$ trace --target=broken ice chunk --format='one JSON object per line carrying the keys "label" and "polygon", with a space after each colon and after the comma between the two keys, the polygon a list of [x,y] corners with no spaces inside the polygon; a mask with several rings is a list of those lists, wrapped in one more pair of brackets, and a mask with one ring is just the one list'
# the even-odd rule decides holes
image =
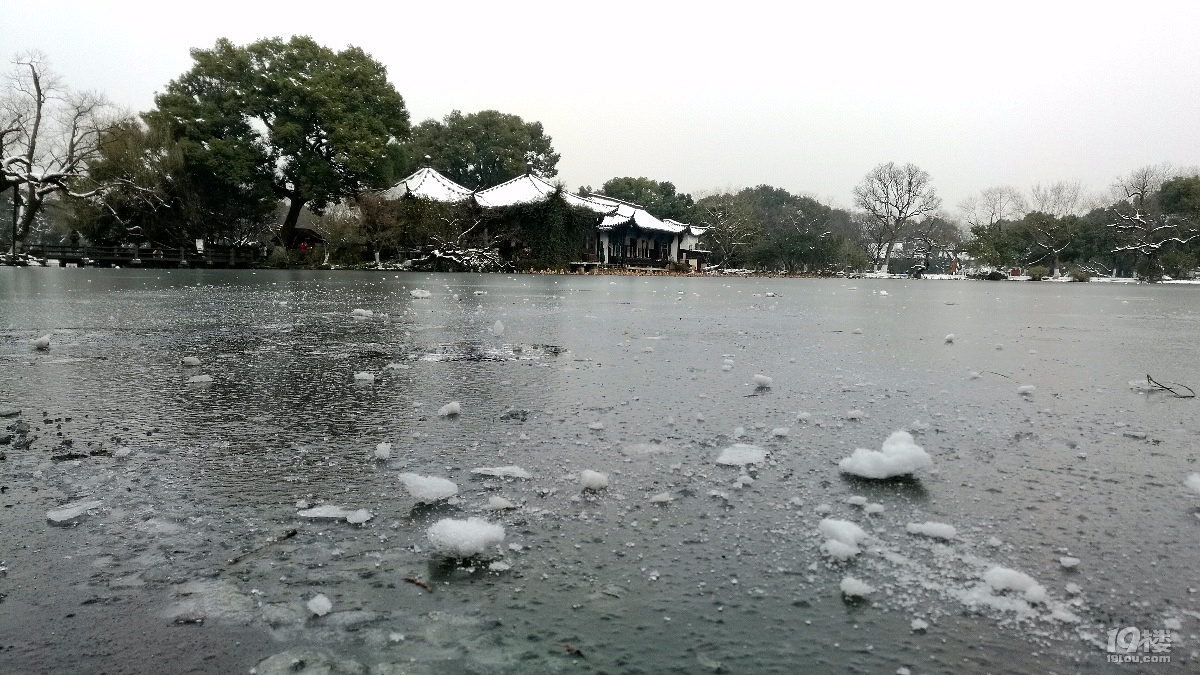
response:
{"label": "broken ice chunk", "polygon": [[88,500],[69,503],[47,512],[47,519],[55,524],[68,523],[82,515],[88,511],[97,508],[101,505],[101,501],[97,500]]}
{"label": "broken ice chunk", "polygon": [[473,517],[466,520],[444,519],[437,521],[427,531],[427,536],[437,551],[445,555],[458,558],[466,558],[480,554],[501,543],[506,535],[503,527],[480,518]]}
{"label": "broken ice chunk", "polygon": [[912,474],[918,470],[929,468],[933,464],[930,456],[914,440],[911,434],[905,431],[896,431],[885,440],[880,451],[858,448],[848,457],[841,460],[838,465],[842,472],[870,479],[883,479]]}
{"label": "broken ice chunk", "polygon": [[452,497],[458,493],[457,485],[453,482],[444,478],[428,476],[423,476],[413,473],[402,473],[397,476],[412,497],[422,502],[431,503]]}
{"label": "broken ice chunk", "polygon": [[763,448],[750,444],[739,443],[723,449],[716,461],[718,465],[735,466],[742,466],[754,464],[762,464],[766,460],[767,452]]}
{"label": "broken ice chunk", "polygon": [[907,523],[906,530],[912,534],[917,534],[937,539],[946,540],[952,540],[956,535],[956,529],[952,526],[947,524],[935,522],[925,522],[923,523]]}
{"label": "broken ice chunk", "polygon": [[392,443],[382,442],[375,447],[374,455],[377,460],[383,461],[389,459],[391,453]]}
{"label": "broken ice chunk", "polygon": [[439,409],[437,414],[441,417],[447,417],[460,415],[461,409],[461,403],[454,401],[444,405]]}
{"label": "broken ice chunk", "polygon": [[845,576],[840,584],[841,591],[844,595],[850,598],[863,597],[871,593],[875,590],[872,586],[852,576]]}

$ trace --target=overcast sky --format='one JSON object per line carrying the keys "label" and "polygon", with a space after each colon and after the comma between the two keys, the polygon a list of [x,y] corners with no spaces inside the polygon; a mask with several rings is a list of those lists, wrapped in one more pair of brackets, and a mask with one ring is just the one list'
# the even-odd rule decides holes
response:
{"label": "overcast sky", "polygon": [[697,192],[768,184],[850,207],[854,185],[881,161],[912,162],[929,172],[951,215],[960,200],[989,186],[1077,180],[1093,191],[1105,190],[1115,177],[1147,163],[1200,164],[1200,4],[1194,1],[927,3],[905,2],[823,2],[815,8],[752,1],[680,3],[636,2],[354,2],[111,2],[7,3],[0,15],[0,50],[6,58],[33,47],[44,52],[70,87],[97,90],[138,112],[152,107],[154,94],[192,66],[188,48],[210,48],[220,36],[242,45],[261,38],[305,34],[334,49],[357,44],[386,66],[415,123],[450,112],[494,109],[542,122],[560,154],[559,177],[572,189],[620,175],[673,181],[682,192]]}

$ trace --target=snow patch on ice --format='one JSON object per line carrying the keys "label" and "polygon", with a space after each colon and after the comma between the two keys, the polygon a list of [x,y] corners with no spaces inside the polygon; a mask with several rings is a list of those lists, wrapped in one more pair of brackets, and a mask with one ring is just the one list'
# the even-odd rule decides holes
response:
{"label": "snow patch on ice", "polygon": [[917,534],[932,538],[944,540],[949,540],[954,539],[957,533],[956,528],[947,524],[935,522],[926,522],[922,523],[908,523],[906,527],[906,531],[912,534]]}
{"label": "snow patch on ice", "polygon": [[863,597],[875,591],[874,587],[852,576],[845,576],[840,584],[840,588],[843,594],[848,597]]}
{"label": "snow patch on ice", "polygon": [[455,483],[445,478],[419,475],[414,473],[401,473],[398,477],[410,495],[421,502],[430,503],[449,498],[457,494],[458,489]]}

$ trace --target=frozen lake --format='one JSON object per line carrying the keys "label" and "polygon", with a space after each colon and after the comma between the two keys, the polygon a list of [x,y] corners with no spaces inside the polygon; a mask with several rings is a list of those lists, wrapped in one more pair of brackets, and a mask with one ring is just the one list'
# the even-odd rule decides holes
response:
{"label": "frozen lake", "polygon": [[[725,673],[1195,672],[1200,658],[1200,496],[1183,485],[1200,457],[1200,402],[1131,387],[1147,375],[1200,389],[1200,297],[1195,287],[1052,283],[382,274],[343,272],[50,269],[0,269],[0,415],[0,470],[0,673],[307,672],[454,673]],[[906,429],[933,460],[911,480],[871,481],[840,473],[838,461]],[[503,542],[466,567],[447,564],[432,550],[426,530],[441,518],[481,517],[506,528]],[[1109,630],[1166,631],[1171,663],[1114,666],[1105,662]],[[406,471],[456,482],[453,502],[419,506],[397,476]],[[858,555],[843,561],[828,554],[826,519],[854,522],[865,532]],[[744,468],[716,464],[721,451],[739,442],[766,450],[765,462]],[[298,511],[324,505],[372,514],[364,524],[305,518]],[[519,465],[529,479],[484,477],[471,469]],[[607,488],[581,492],[582,470],[607,474]],[[847,576],[871,589],[861,600],[843,596]],[[309,604],[320,593],[332,608],[318,617]],[[98,501],[78,516],[48,511]],[[29,341],[52,331],[51,348],[37,351]],[[494,496],[513,502],[513,510],[486,509]],[[456,400],[461,414],[441,417],[439,408]],[[379,443],[393,445],[388,460],[374,457]]]}

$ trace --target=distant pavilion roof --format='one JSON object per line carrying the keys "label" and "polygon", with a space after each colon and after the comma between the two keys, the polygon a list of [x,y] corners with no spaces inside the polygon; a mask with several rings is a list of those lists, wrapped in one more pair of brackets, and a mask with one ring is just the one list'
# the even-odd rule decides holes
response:
{"label": "distant pavilion roof", "polygon": [[[495,186],[473,194],[477,204],[486,208],[496,208],[524,204],[541,202],[551,197],[559,188],[542,178],[532,173],[527,173]],[[564,189],[560,192],[562,197],[569,205],[587,209],[596,213],[607,214],[615,210],[614,206],[602,204],[593,199],[575,195]]]}
{"label": "distant pavilion roof", "polygon": [[[688,230],[697,235],[697,229],[670,219],[664,221],[655,217],[640,206],[626,201],[593,193],[587,197],[602,204],[609,204],[615,207],[615,211],[604,218],[599,227],[602,232],[626,225],[633,225],[644,230],[665,232],[671,234],[678,234]],[[700,229],[698,233],[703,233],[704,229]]]}
{"label": "distant pavilion roof", "polygon": [[400,199],[409,195],[437,202],[452,203],[464,201],[471,196],[472,190],[453,182],[429,166],[420,169],[390,188],[381,192],[380,196],[386,199]]}

